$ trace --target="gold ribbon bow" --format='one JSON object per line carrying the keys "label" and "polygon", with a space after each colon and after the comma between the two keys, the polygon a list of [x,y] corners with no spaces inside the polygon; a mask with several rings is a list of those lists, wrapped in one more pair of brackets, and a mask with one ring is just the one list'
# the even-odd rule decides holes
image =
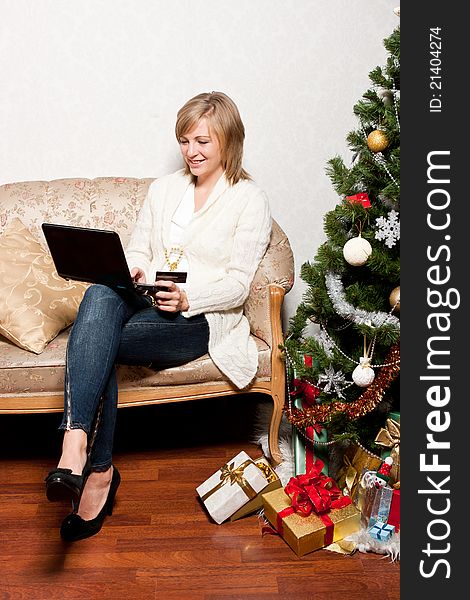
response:
{"label": "gold ribbon bow", "polygon": [[244,477],[244,471],[246,467],[252,464],[256,464],[251,460],[246,460],[237,467],[235,469],[233,461],[230,465],[227,463],[221,467],[220,481],[213,489],[208,491],[201,498],[203,502],[209,497],[223,486],[229,483],[230,485],[237,484],[239,485],[250,500],[254,498],[257,494],[248,481]]}
{"label": "gold ribbon bow", "polygon": [[377,456],[367,451],[358,445],[354,444],[351,448],[351,450],[346,452],[343,456],[343,464],[338,473],[337,478],[338,486],[348,495],[354,500],[358,492],[358,487],[362,473],[366,470],[377,470],[381,463],[381,459]]}
{"label": "gold ribbon bow", "polygon": [[353,498],[355,496],[356,490],[359,480],[359,475],[357,470],[346,455],[343,458],[345,471],[344,478],[344,485],[349,497]]}
{"label": "gold ribbon bow", "polygon": [[262,471],[264,476],[268,483],[270,483],[277,480],[278,478],[276,474],[272,468],[267,464],[263,462],[259,461],[260,462],[256,462],[256,466]]}
{"label": "gold ribbon bow", "polygon": [[400,458],[400,423],[390,418],[388,418],[385,425],[385,428],[381,428],[376,437],[375,442],[383,447],[390,448],[390,456],[393,460],[393,464],[391,474],[392,479],[395,481],[394,487],[399,486]]}

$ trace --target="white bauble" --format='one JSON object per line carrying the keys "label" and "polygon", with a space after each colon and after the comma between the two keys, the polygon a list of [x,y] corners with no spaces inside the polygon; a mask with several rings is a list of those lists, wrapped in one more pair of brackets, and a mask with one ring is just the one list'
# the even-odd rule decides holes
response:
{"label": "white bauble", "polygon": [[378,94],[381,98],[383,103],[387,106],[391,106],[393,102],[393,92],[390,90],[385,88],[381,88],[378,92]]}
{"label": "white bauble", "polygon": [[373,381],[375,377],[375,372],[370,366],[369,359],[362,357],[360,359],[360,363],[354,370],[352,374],[352,378],[355,384],[361,387],[368,387]]}
{"label": "white bauble", "polygon": [[365,264],[372,252],[372,248],[369,242],[360,236],[351,239],[347,241],[343,248],[343,255],[347,263],[353,266],[361,266]]}

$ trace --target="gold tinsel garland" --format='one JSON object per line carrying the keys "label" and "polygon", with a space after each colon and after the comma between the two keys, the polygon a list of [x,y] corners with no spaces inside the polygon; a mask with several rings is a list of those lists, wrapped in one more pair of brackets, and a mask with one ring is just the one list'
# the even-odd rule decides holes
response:
{"label": "gold tinsel garland", "polygon": [[307,408],[303,410],[293,406],[286,405],[285,409],[285,413],[289,421],[297,428],[304,428],[315,423],[327,423],[334,413],[340,412],[347,416],[349,419],[354,420],[364,416],[376,408],[383,398],[385,392],[399,373],[400,369],[400,348],[398,342],[391,347],[390,351],[385,360],[386,366],[382,367],[378,375],[373,382],[356,401],[349,403],[337,401],[313,406]]}

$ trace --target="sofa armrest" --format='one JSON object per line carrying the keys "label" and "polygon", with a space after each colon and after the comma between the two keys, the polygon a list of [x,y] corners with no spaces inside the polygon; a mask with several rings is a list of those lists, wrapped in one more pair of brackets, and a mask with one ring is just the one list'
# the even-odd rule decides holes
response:
{"label": "sofa armrest", "polygon": [[283,362],[282,356],[279,347],[284,341],[282,323],[282,306],[286,292],[284,288],[277,284],[269,284],[269,318],[271,329],[271,336],[272,362],[280,360]]}
{"label": "sofa armrest", "polygon": [[292,250],[286,235],[275,221],[273,221],[271,239],[265,254],[261,261],[250,288],[250,293],[244,307],[244,312],[249,321],[252,334],[264,340],[271,348],[276,347],[278,343],[282,343],[282,327],[281,312],[284,296],[292,287],[294,279],[294,262]]}

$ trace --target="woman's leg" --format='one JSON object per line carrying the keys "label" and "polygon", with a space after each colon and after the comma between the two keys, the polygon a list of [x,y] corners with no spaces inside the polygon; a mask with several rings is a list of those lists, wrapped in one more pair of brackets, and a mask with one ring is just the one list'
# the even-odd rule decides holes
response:
{"label": "woman's leg", "polygon": [[[180,365],[195,359],[207,353],[209,333],[207,321],[203,315],[187,319],[180,314],[171,314],[160,312],[151,307],[135,313],[123,327],[116,361],[123,364],[146,365],[161,368]],[[92,448],[92,472],[88,478],[81,497],[77,513],[84,520],[94,519],[106,502],[112,476],[111,462],[112,444],[116,412],[117,392],[116,374],[113,369],[105,393],[105,402],[103,406],[103,412]],[[106,419],[112,419],[112,423],[106,423]]]}
{"label": "woman's leg", "polygon": [[[187,319],[179,313],[168,314],[151,307],[139,311],[129,318],[122,328],[116,362],[122,364],[147,366],[161,369],[184,364],[201,356],[208,352],[208,340],[209,334],[207,321],[203,315]],[[105,389],[102,394],[103,400],[98,409],[98,415],[91,433],[91,465],[93,471],[105,471],[111,467],[113,439],[117,408],[118,390],[116,372],[112,367]]]}
{"label": "woman's leg", "polygon": [[209,329],[207,321],[204,315],[186,318],[179,313],[169,313],[152,308],[137,312],[129,318],[123,327],[117,357],[117,363],[132,365],[147,365],[157,369],[161,369],[181,365],[196,359],[208,352]]}
{"label": "woman's leg", "polygon": [[[106,286],[94,285],[86,291],[70,336],[67,350],[63,420],[60,428],[65,430],[62,456],[59,462],[59,467],[72,468],[72,472],[80,473],[86,460],[86,444],[84,452],[84,440],[93,434],[93,427],[96,421],[101,398],[106,391],[101,424],[99,428],[105,427],[104,439],[112,438],[117,400],[117,387],[115,383],[114,364],[120,341],[122,327],[134,312],[148,305],[147,300],[139,296],[130,295],[127,299]],[[109,459],[107,464],[96,465],[97,469],[106,470],[111,464]]]}

